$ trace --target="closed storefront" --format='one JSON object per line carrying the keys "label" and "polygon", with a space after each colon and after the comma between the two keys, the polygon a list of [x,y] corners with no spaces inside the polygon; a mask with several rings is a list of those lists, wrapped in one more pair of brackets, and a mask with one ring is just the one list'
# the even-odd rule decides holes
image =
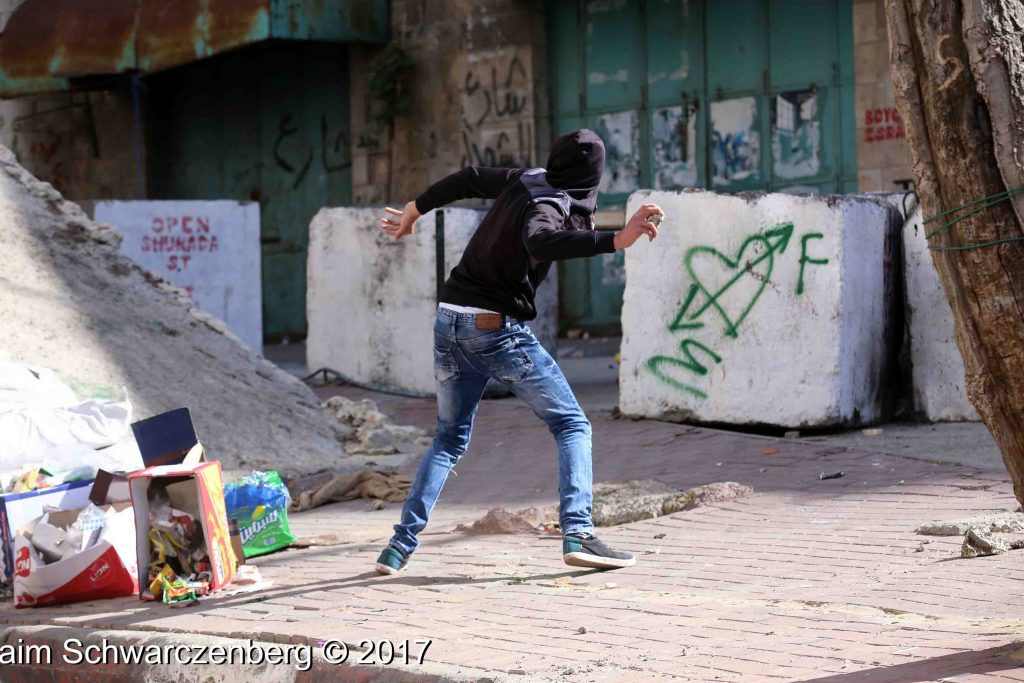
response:
{"label": "closed storefront", "polygon": [[[621,210],[630,192],[640,188],[675,190],[692,187],[728,192],[756,190],[821,193],[856,191],[857,180],[851,0],[714,0],[592,0],[548,4],[551,98],[554,131],[586,126],[600,133],[607,146],[607,164],[599,208],[609,225],[622,222]],[[617,325],[624,285],[622,255],[563,264],[562,326],[606,332]]]}

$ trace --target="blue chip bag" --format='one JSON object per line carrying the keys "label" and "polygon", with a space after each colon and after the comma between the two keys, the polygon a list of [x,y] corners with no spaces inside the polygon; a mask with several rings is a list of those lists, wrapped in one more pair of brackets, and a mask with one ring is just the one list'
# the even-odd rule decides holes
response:
{"label": "blue chip bag", "polygon": [[246,559],[270,553],[290,545],[296,538],[290,531],[287,518],[287,511],[291,501],[289,491],[276,471],[262,472],[255,470],[238,482],[224,484],[224,495],[228,519],[237,520]]}

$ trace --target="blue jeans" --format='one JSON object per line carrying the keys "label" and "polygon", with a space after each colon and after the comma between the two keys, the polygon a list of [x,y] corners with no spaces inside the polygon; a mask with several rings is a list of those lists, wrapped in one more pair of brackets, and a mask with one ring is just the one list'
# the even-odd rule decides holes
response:
{"label": "blue jeans", "polygon": [[547,425],[557,444],[559,473],[560,523],[563,534],[592,531],[591,509],[592,497],[591,426],[559,367],[525,324],[506,315],[501,329],[476,330],[474,315],[438,309],[434,331],[434,362],[438,411],[436,435],[422,461],[390,543],[411,554],[418,545],[417,535],[424,529],[449,473],[467,450],[474,418],[489,377],[499,381],[530,406]]}

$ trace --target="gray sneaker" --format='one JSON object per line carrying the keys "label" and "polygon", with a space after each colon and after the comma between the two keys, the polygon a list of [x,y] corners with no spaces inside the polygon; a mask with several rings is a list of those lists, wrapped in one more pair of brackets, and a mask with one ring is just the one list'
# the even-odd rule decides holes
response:
{"label": "gray sneaker", "polygon": [[569,534],[563,537],[563,558],[566,564],[571,566],[601,569],[609,569],[629,567],[635,565],[636,559],[634,554],[612,550],[591,533],[582,533],[580,534]]}

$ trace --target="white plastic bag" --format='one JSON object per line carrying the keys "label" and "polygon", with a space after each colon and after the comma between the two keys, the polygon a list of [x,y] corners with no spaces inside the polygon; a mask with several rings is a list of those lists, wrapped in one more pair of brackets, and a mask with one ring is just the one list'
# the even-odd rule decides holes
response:
{"label": "white plastic bag", "polygon": [[86,463],[82,459],[84,452],[113,445],[129,433],[133,408],[124,389],[120,398],[114,401],[92,400],[78,402],[71,390],[47,370],[15,363],[0,363],[0,471],[9,471],[27,464],[43,464],[69,468]]}

